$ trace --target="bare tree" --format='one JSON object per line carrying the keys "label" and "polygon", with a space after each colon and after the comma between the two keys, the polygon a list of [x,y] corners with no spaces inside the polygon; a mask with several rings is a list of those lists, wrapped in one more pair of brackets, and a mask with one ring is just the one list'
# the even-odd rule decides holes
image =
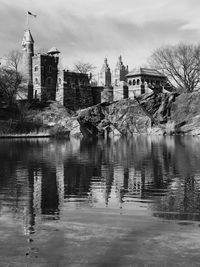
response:
{"label": "bare tree", "polygon": [[14,103],[16,96],[19,91],[23,89],[22,82],[23,78],[21,73],[19,71],[19,65],[21,61],[21,54],[18,50],[13,50],[5,57],[6,61],[6,64],[0,68],[0,97],[9,104],[11,105]]}
{"label": "bare tree", "polygon": [[20,51],[16,50],[12,50],[6,57],[7,65],[6,63],[7,68],[14,70],[16,72],[20,71],[19,70],[19,66],[21,62],[22,57],[22,53]]}
{"label": "bare tree", "polygon": [[177,89],[181,89],[182,91],[191,92],[198,88],[200,84],[200,45],[196,45],[178,44],[178,45],[162,47],[154,51],[150,59],[150,65],[155,68],[164,73],[168,78],[172,85],[174,85]]}
{"label": "bare tree", "polygon": [[92,64],[87,62],[82,62],[80,61],[74,64],[74,71],[77,71],[81,73],[88,74],[90,75],[90,80],[92,76],[92,74],[96,68],[97,67]]}

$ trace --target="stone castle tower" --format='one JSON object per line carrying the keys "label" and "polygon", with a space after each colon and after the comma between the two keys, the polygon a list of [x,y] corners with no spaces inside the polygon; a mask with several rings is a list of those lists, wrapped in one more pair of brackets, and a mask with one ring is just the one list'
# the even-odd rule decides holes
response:
{"label": "stone castle tower", "polygon": [[119,85],[119,82],[124,81],[125,83],[126,79],[126,75],[128,74],[128,66],[125,67],[122,61],[122,56],[120,55],[117,62],[114,72],[114,85]]}
{"label": "stone castle tower", "polygon": [[22,42],[22,48],[23,54],[22,58],[23,66],[23,72],[25,79],[27,83],[28,91],[28,100],[31,100],[33,96],[33,88],[32,69],[32,58],[34,54],[34,42],[33,38],[29,29],[26,29],[24,33],[24,34]]}
{"label": "stone castle tower", "polygon": [[110,68],[108,64],[107,58],[105,58],[104,63],[101,69],[99,76],[99,86],[104,86],[108,87],[111,86],[111,73]]}
{"label": "stone castle tower", "polygon": [[128,98],[128,89],[127,82],[126,84],[127,79],[126,75],[128,74],[128,66],[125,67],[125,66],[122,61],[122,56],[120,55],[117,62],[114,72],[113,77],[113,101],[125,98]]}
{"label": "stone castle tower", "polygon": [[53,47],[46,53],[34,55],[32,59],[33,73],[33,97],[34,99],[45,100],[55,100],[56,98],[57,83],[58,73],[58,69],[59,55],[60,51],[55,47]]}

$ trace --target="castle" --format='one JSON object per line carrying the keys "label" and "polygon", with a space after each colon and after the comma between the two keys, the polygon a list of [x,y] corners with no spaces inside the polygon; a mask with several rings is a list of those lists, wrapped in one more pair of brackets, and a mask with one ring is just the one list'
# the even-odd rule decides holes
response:
{"label": "castle", "polygon": [[70,109],[75,110],[85,108],[106,101],[113,101],[128,98],[134,98],[134,97],[153,90],[149,88],[161,87],[166,83],[167,78],[156,70],[141,68],[130,73],[129,74],[128,67],[123,64],[122,58],[120,55],[113,73],[111,70],[106,57],[98,77],[97,85],[93,86],[87,74],[74,72],[59,68],[59,56],[60,52],[56,47],[52,47],[48,52],[39,54],[34,54],[34,41],[30,29],[26,29],[24,34],[22,43],[23,57],[23,73],[27,82],[28,92],[28,98],[30,101],[35,100],[44,101],[51,100],[55,100]]}
{"label": "castle", "polygon": [[59,69],[58,65],[59,61],[59,53],[58,49],[54,47],[50,49],[47,53],[38,54],[34,54],[34,42],[33,38],[29,29],[25,31],[22,43],[23,57],[23,73],[27,82],[28,92],[28,99],[31,100],[47,101],[48,100],[56,100],[65,106],[73,110],[75,110],[87,107],[92,106],[94,102],[93,99],[92,91],[87,74],[72,72],[67,70],[63,70]]}

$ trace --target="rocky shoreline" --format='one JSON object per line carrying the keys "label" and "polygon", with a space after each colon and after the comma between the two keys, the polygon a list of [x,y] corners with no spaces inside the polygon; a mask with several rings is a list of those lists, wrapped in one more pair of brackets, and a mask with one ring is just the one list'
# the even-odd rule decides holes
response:
{"label": "rocky shoreline", "polygon": [[135,99],[125,99],[113,102],[106,102],[75,112],[70,111],[58,103],[53,101],[43,108],[30,108],[26,113],[22,120],[16,119],[11,122],[1,120],[0,135],[1,138],[10,137],[67,137],[72,136],[83,137],[96,137],[101,136],[105,137],[120,136],[129,136],[135,134],[144,134],[167,135],[177,134],[200,135],[200,92],[180,94],[174,93],[145,94]]}
{"label": "rocky shoreline", "polygon": [[112,103],[104,103],[79,111],[78,118],[83,134],[87,135],[98,136],[128,135],[137,134],[155,134],[164,135],[181,134],[200,135],[200,108],[198,102],[200,99],[200,93],[194,92],[194,93],[177,95],[177,93],[171,93],[149,94],[143,95],[139,98],[133,100],[127,99],[122,100]]}

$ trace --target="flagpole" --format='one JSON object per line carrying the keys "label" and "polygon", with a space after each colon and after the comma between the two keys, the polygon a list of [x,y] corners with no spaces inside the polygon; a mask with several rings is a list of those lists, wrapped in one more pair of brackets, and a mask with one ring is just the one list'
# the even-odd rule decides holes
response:
{"label": "flagpole", "polygon": [[29,15],[27,11],[27,20],[26,25],[27,23],[26,27],[28,31],[29,28]]}

